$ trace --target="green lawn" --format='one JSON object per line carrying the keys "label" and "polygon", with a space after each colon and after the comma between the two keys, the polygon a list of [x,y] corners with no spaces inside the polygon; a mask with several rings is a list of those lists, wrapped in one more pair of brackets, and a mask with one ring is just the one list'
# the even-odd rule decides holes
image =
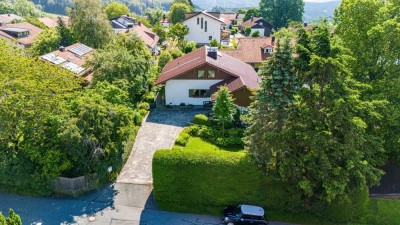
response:
{"label": "green lawn", "polygon": [[210,142],[202,138],[198,137],[190,137],[185,147],[182,147],[177,145],[173,148],[177,149],[181,149],[193,151],[212,150],[222,151],[237,152],[245,152],[244,148],[236,147],[221,147],[217,146]]}

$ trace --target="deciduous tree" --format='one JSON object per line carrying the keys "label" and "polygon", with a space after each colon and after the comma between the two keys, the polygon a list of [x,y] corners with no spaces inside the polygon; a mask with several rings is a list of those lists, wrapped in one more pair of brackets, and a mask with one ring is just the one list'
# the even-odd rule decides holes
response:
{"label": "deciduous tree", "polygon": [[265,19],[273,24],[275,28],[279,28],[287,26],[290,21],[302,21],[304,10],[304,4],[303,0],[260,0],[260,15]]}
{"label": "deciduous tree", "polygon": [[189,31],[188,27],[184,25],[181,23],[177,23],[175,24],[169,28],[168,36],[172,38],[179,40],[177,41],[182,41],[184,39],[185,35],[187,35]]}
{"label": "deciduous tree", "polygon": [[169,16],[172,23],[174,24],[183,22],[185,19],[185,14],[191,11],[191,9],[189,5],[182,3],[176,3],[171,6],[171,7]]}
{"label": "deciduous tree", "polygon": [[42,55],[53,51],[57,49],[60,45],[60,36],[55,28],[51,28],[43,31],[36,37],[34,42],[32,46],[29,50],[32,54],[37,55]]}
{"label": "deciduous tree", "polygon": [[104,9],[104,11],[106,14],[108,18],[108,19],[112,19],[120,16],[128,14],[130,11],[128,7],[125,4],[116,2],[111,2],[111,3],[107,5]]}
{"label": "deciduous tree", "polygon": [[69,12],[72,24],[71,29],[78,41],[92,47],[97,48],[104,47],[111,40],[113,33],[112,28],[106,15],[102,9],[102,3],[98,0],[74,0],[74,5]]}
{"label": "deciduous tree", "polygon": [[245,13],[245,18],[244,16],[243,21],[246,21],[254,17],[259,17],[260,15],[260,10],[257,8],[250,8],[252,9],[248,9]]}
{"label": "deciduous tree", "polygon": [[234,116],[236,112],[236,105],[234,104],[234,100],[227,87],[225,86],[221,86],[217,92],[215,94],[215,104],[212,109],[216,121],[220,124],[222,129],[223,135],[225,134],[225,125],[232,123],[234,119]]}

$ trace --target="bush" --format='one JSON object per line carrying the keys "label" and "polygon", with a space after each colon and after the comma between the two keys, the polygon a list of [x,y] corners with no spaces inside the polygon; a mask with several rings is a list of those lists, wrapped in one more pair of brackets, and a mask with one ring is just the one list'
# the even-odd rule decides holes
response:
{"label": "bush", "polygon": [[155,153],[153,160],[153,175],[154,195],[160,207],[165,210],[180,211],[184,212],[220,214],[223,207],[227,205],[243,203],[260,205],[265,207],[269,210],[272,209],[283,210],[289,203],[285,200],[290,198],[287,194],[283,185],[269,176],[265,176],[249,158],[244,152],[234,152],[210,150],[188,151],[174,149],[176,150],[160,150]]}
{"label": "bush", "polygon": [[147,93],[143,96],[143,100],[148,103],[153,103],[155,100],[155,94],[153,92],[149,92]]}
{"label": "bush", "polygon": [[182,146],[186,146],[186,145],[188,141],[190,136],[189,134],[185,132],[181,132],[177,139],[176,138],[175,144],[178,145]]}
{"label": "bush", "polygon": [[203,114],[199,114],[195,115],[195,116],[192,122],[194,124],[208,126],[210,125],[209,121],[207,116]]}
{"label": "bush", "polygon": [[142,117],[145,117],[147,115],[148,111],[144,109],[139,109],[139,112]]}
{"label": "bush", "polygon": [[186,54],[191,52],[195,50],[196,48],[196,43],[192,41],[190,42],[189,42],[185,45],[184,49],[184,53]]}
{"label": "bush", "polygon": [[140,103],[138,108],[141,109],[147,110],[147,112],[150,108],[150,104],[146,102],[141,102],[143,103]]}
{"label": "bush", "polygon": [[183,56],[183,52],[178,48],[175,48],[171,50],[170,49],[170,53],[173,58],[174,59],[178,58],[182,56]]}

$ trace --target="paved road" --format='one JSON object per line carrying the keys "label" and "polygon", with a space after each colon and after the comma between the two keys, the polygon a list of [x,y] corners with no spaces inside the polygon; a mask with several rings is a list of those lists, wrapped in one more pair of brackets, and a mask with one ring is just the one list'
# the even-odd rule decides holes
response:
{"label": "paved road", "polygon": [[[50,225],[67,224],[90,225],[215,225],[220,224],[221,218],[204,215],[197,215],[160,211],[152,197],[152,187],[151,160],[155,151],[160,148],[172,148],[175,139],[184,127],[200,111],[188,110],[186,111],[156,111],[151,113],[139,131],[131,155],[117,180],[115,184],[104,187],[80,197],[74,198],[50,198],[14,195],[0,193],[0,212],[7,213],[9,207],[21,215],[24,224],[37,224]],[[280,223],[271,223],[271,225],[285,225]]]}

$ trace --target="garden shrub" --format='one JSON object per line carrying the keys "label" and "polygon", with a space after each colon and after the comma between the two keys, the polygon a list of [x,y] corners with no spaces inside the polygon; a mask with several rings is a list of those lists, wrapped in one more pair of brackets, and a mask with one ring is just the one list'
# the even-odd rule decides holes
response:
{"label": "garden shrub", "polygon": [[153,92],[150,92],[146,93],[143,97],[143,99],[145,102],[152,103],[155,101],[155,94]]}
{"label": "garden shrub", "polygon": [[154,194],[160,207],[165,210],[169,210],[196,213],[204,213],[219,214],[224,206],[238,203],[254,204],[264,206],[267,210],[272,209],[281,210],[285,208],[288,203],[285,199],[289,199],[283,185],[269,176],[264,175],[255,164],[253,164],[245,153],[241,152],[235,152],[208,150],[191,151],[179,150],[176,149],[172,150],[160,150],[155,153],[153,160],[153,176]]}
{"label": "garden shrub", "polygon": [[145,117],[147,115],[148,111],[144,109],[139,109],[139,112],[142,117]]}
{"label": "garden shrub", "polygon": [[146,102],[141,102],[143,103],[140,103],[138,108],[140,109],[149,110],[150,108],[150,104]]}
{"label": "garden shrub", "polygon": [[181,132],[177,139],[176,138],[175,144],[182,146],[186,146],[186,145],[188,141],[190,136],[189,134],[185,132]]}
{"label": "garden shrub", "polygon": [[192,122],[194,124],[200,125],[209,126],[210,124],[207,116],[203,114],[197,114],[194,118]]}

